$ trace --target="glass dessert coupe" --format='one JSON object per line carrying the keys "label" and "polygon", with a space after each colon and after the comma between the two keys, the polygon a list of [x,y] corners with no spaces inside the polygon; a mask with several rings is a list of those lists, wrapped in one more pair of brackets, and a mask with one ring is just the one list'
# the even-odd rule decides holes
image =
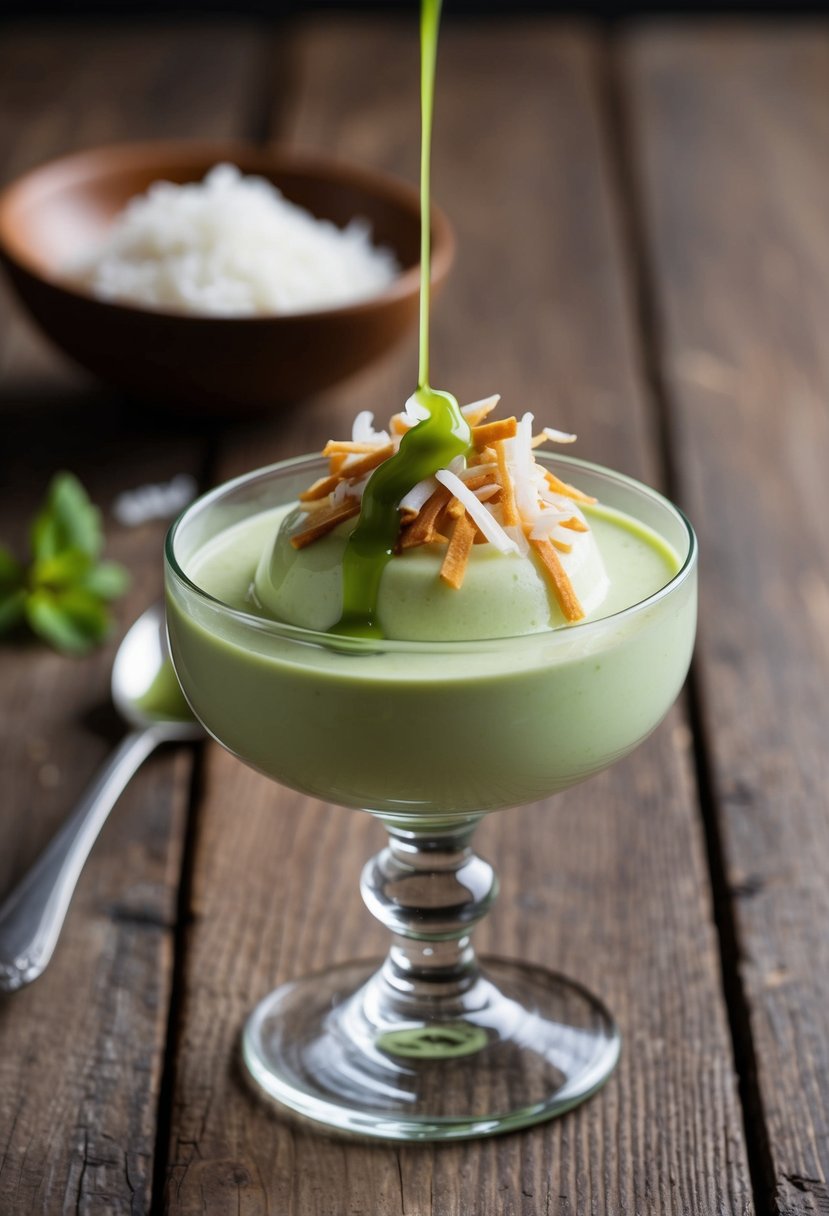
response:
{"label": "glass dessert coupe", "polygon": [[349,963],[284,985],[261,1001],[243,1031],[243,1058],[256,1081],[273,1098],[323,1125],[398,1141],[477,1137],[526,1126],[567,1110],[597,1090],[613,1071],[621,1043],[616,1025],[604,1006],[578,984],[533,965],[489,958],[479,965],[469,935],[497,897],[495,870],[471,850],[470,839],[483,813],[544,798],[603,769],[635,748],[664,717],[686,677],[695,632],[697,547],[693,531],[679,510],[657,493],[624,476],[581,461],[555,456],[555,468],[605,505],[625,512],[663,537],[679,556],[679,572],[657,593],[610,617],[546,632],[484,641],[429,643],[352,639],[304,630],[231,607],[207,594],[188,576],[195,556],[218,533],[255,514],[290,502],[329,466],[321,457],[305,457],[248,474],[213,491],[193,504],[170,530],[166,547],[168,628],[175,670],[195,714],[216,739],[250,765],[290,787],[379,817],[389,832],[389,846],[365,865],[360,886],[364,901],[393,937],[387,959]]}

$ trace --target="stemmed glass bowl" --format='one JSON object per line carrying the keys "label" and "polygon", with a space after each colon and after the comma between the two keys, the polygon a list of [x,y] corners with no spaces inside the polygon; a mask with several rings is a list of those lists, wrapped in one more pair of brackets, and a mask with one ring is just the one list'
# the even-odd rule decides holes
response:
{"label": "stemmed glass bowl", "polygon": [[681,512],[662,496],[629,478],[581,461],[556,456],[555,465],[584,490],[651,528],[677,552],[681,567],[663,589],[614,616],[542,633],[483,641],[443,643],[358,640],[298,628],[229,606],[211,596],[189,576],[196,556],[212,539],[237,522],[288,503],[328,467],[320,457],[302,457],[236,478],[195,502],[170,529],[165,549],[169,639],[177,676],[197,717],[212,736],[248,764],[296,790],[380,817],[390,842],[363,870],[360,889],[370,911],[389,929],[393,941],[385,961],[349,963],[284,985],[261,1001],[244,1026],[243,1053],[249,1071],[269,1096],[327,1126],[395,1140],[469,1138],[525,1126],[565,1111],[601,1087],[617,1062],[620,1040],[614,1021],[600,1001],[571,980],[523,962],[477,958],[469,936],[498,894],[496,872],[470,848],[472,835],[483,814],[546,797],[603,769],[635,748],[665,716],[687,673],[695,633],[697,548],[693,531]]}

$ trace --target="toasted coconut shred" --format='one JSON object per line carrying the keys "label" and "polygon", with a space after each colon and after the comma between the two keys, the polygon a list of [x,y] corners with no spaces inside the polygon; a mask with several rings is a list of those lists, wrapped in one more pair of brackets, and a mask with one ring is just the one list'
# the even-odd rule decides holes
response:
{"label": "toasted coconut shred", "polygon": [[[453,590],[462,587],[473,544],[490,544],[503,554],[534,552],[567,622],[576,622],[586,615],[558,554],[571,552],[577,535],[590,530],[577,504],[596,502],[536,462],[534,450],[547,442],[570,444],[577,436],[547,426],[533,436],[533,414],[486,422],[501,398],[496,395],[461,407],[471,429],[472,447],[466,459],[457,456],[447,467],[413,486],[400,502],[401,524],[398,552],[426,544],[446,547],[438,577]],[[360,512],[363,491],[375,469],[396,452],[404,435],[427,415],[422,406],[411,397],[402,413],[394,414],[386,430],[375,430],[373,414],[362,410],[354,420],[351,440],[329,440],[322,453],[329,458],[329,472],[300,495],[300,507],[307,515],[304,523],[291,537],[291,544],[298,549],[312,543]]]}

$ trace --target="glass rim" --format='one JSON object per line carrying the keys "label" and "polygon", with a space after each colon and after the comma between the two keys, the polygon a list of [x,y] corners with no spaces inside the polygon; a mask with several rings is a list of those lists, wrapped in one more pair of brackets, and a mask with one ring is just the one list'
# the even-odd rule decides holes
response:
{"label": "glass rim", "polygon": [[[478,653],[507,648],[518,649],[544,641],[584,638],[623,620],[631,619],[671,596],[687,581],[697,564],[698,542],[694,529],[684,511],[660,492],[632,477],[593,462],[555,452],[555,462],[609,478],[654,501],[674,515],[686,532],[688,549],[680,568],[667,583],[647,597],[613,613],[593,619],[529,633],[478,639],[446,640],[405,640],[378,638],[356,638],[341,634],[312,630],[235,608],[203,589],[184,572],[175,554],[175,538],[192,513],[206,510],[218,500],[245,486],[317,461],[328,464],[319,453],[301,455],[252,470],[222,483],[201,495],[186,506],[169,527],[164,542],[165,562],[172,575],[186,590],[208,606],[249,629],[295,643],[355,654],[368,654],[380,651],[402,653]],[[553,453],[536,453],[536,459],[551,460]]]}

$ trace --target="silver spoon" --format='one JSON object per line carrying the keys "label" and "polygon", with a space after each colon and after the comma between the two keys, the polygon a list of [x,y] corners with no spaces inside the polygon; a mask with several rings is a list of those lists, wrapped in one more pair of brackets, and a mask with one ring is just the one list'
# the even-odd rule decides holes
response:
{"label": "silver spoon", "polygon": [[196,740],[203,731],[192,717],[167,717],[141,705],[141,699],[148,691],[168,658],[163,609],[157,604],[146,611],[131,627],[119,647],[113,666],[111,686],[113,704],[132,728],[82,796],[78,805],[31,868],[0,906],[0,991],[14,991],[38,977],[50,961],[83,865],[112,807],[142,762],[162,743]]}

